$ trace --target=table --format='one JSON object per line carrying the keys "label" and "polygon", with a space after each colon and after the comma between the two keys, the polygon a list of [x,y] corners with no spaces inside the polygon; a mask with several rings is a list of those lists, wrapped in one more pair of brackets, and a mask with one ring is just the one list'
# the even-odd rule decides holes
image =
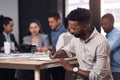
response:
{"label": "table", "polygon": [[[23,69],[30,70],[34,70],[35,77],[34,75],[35,80],[40,80],[40,69],[49,68],[51,68],[60,66],[62,65],[58,62],[60,61],[51,60],[47,61],[43,61],[31,60],[29,58],[25,57],[12,57],[14,58],[6,59],[0,59],[0,68],[4,68],[15,69]],[[71,64],[76,64],[77,63],[77,59],[75,58],[66,58],[67,61]]]}

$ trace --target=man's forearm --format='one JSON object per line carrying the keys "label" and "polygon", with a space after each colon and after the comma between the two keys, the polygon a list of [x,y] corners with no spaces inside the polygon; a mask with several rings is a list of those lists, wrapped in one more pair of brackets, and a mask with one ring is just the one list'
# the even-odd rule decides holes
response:
{"label": "man's forearm", "polygon": [[86,71],[79,69],[77,73],[77,75],[79,75],[85,78],[89,78],[89,75],[90,71]]}

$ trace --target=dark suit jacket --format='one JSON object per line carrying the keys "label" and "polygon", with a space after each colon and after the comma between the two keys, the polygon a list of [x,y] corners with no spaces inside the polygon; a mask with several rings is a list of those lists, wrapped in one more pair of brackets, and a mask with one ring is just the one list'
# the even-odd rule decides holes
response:
{"label": "dark suit jacket", "polygon": [[[0,35],[0,48],[3,47],[4,47],[4,42],[6,41],[5,36],[2,32]],[[13,34],[10,34],[10,37],[11,41],[15,43],[15,47],[19,48],[17,43]]]}

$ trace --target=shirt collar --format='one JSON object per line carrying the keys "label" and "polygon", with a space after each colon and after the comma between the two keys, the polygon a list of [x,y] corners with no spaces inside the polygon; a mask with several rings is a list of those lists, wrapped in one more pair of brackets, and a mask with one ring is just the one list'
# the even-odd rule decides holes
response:
{"label": "shirt collar", "polygon": [[95,27],[92,33],[88,38],[89,39],[87,39],[83,42],[87,43],[88,42],[95,37],[96,34],[97,36],[98,32]]}
{"label": "shirt collar", "polygon": [[63,24],[61,24],[57,27],[56,31],[58,31],[61,27],[62,29]]}
{"label": "shirt collar", "polygon": [[6,36],[9,36],[10,34],[9,32],[8,34],[5,32],[2,33]]}
{"label": "shirt collar", "polygon": [[112,31],[107,34],[107,37],[114,33],[116,29],[114,29],[116,28],[112,29]]}
{"label": "shirt collar", "polygon": [[10,38],[10,33],[6,34],[8,33],[3,32],[4,35],[6,39],[6,41],[11,41]]}

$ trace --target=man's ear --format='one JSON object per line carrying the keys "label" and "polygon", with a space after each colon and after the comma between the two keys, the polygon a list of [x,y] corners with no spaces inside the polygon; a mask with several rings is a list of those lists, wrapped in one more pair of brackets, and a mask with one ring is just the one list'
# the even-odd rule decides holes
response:
{"label": "man's ear", "polygon": [[60,18],[59,20],[58,18],[57,23],[60,24],[61,22]]}
{"label": "man's ear", "polygon": [[83,29],[86,30],[88,26],[88,24],[83,24]]}

